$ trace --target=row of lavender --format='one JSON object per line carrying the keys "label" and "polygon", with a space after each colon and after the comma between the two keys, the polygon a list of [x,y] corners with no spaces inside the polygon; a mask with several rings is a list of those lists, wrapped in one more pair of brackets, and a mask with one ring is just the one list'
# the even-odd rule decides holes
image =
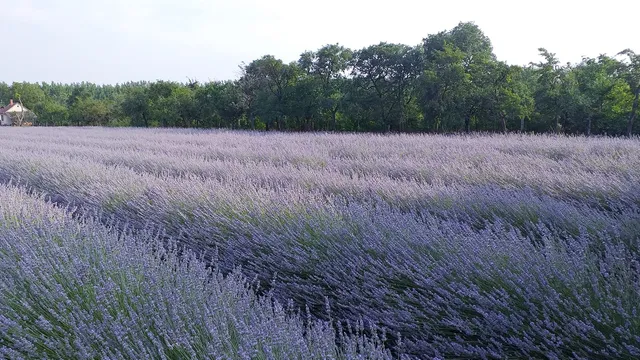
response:
{"label": "row of lavender", "polygon": [[[467,213],[480,218],[491,217],[482,204],[484,198],[507,198],[511,196],[495,196],[495,190],[515,189],[535,192],[543,196],[545,202],[525,205],[511,201],[499,204],[491,212],[502,210],[500,214],[521,223],[530,218],[542,217],[546,221],[564,222],[564,227],[587,222],[567,214],[561,218],[549,210],[549,200],[574,200],[586,205],[620,210],[630,204],[636,205],[640,155],[638,147],[632,142],[609,139],[582,141],[578,138],[558,140],[547,137],[474,137],[470,138],[404,137],[400,140],[376,136],[351,136],[335,137],[318,135],[307,138],[280,134],[270,138],[227,132],[174,134],[163,136],[167,131],[145,132],[100,131],[91,133],[77,132],[54,138],[45,132],[3,134],[0,138],[7,152],[25,152],[31,156],[42,154],[110,165],[119,165],[144,173],[212,179],[226,186],[298,191],[320,193],[326,196],[346,196],[361,199],[380,198],[395,207],[419,212],[445,206],[463,195],[463,205],[476,207]],[[477,186],[482,186],[483,191],[477,191]]]}
{"label": "row of lavender", "polygon": [[[390,186],[397,190],[388,180],[402,181],[402,186],[422,190],[418,185],[464,184],[469,185],[496,185],[519,188],[530,187],[547,193],[565,196],[616,196],[625,191],[638,175],[640,151],[634,142],[615,139],[602,139],[587,141],[577,138],[529,137],[507,136],[477,137],[395,136],[313,135],[301,136],[279,134],[268,136],[228,132],[171,133],[166,131],[104,130],[89,134],[82,130],[73,129],[61,136],[45,131],[0,134],[4,147],[61,155],[63,154],[113,165],[122,164],[140,171],[170,175],[191,174],[203,177],[245,181],[258,178],[262,185],[281,186],[280,180],[310,187],[320,186],[328,180],[334,186],[364,187],[361,180],[374,185],[372,189],[379,193]],[[318,173],[323,175],[318,182]]]}
{"label": "row of lavender", "polygon": [[0,154],[0,175],[6,181],[13,178],[47,193],[54,201],[78,206],[84,214],[95,213],[125,221],[137,229],[159,228],[197,252],[211,251],[224,272],[242,264],[244,273],[271,285],[278,299],[294,299],[299,306],[308,305],[316,316],[324,314],[324,296],[328,297],[338,319],[368,318],[405,338],[404,346],[395,350],[421,356],[548,356],[553,357],[636,356],[640,345],[636,298],[639,294],[637,240],[640,233],[640,146],[634,140],[533,137],[468,137],[312,135],[263,135],[255,133],[92,130],[47,131],[17,129],[2,140],[10,150]]}
{"label": "row of lavender", "polygon": [[[299,315],[293,315],[269,296],[258,298],[238,271],[225,277],[188,253],[178,257],[175,247],[168,249],[152,236],[119,234],[89,219],[82,221],[75,220],[62,209],[56,208],[39,198],[28,196],[24,190],[0,185],[0,359],[17,359],[69,358],[77,359],[319,359],[390,359],[391,355],[375,343],[360,335],[351,335],[341,332],[338,339],[330,323],[314,321],[304,322]],[[337,340],[344,345],[340,348],[336,347]]]}

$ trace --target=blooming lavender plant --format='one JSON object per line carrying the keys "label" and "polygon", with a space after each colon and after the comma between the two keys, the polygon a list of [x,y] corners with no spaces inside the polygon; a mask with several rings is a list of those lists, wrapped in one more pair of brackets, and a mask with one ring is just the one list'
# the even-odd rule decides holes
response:
{"label": "blooming lavender plant", "polygon": [[[167,248],[148,236],[119,235],[92,221],[76,221],[59,209],[55,209],[40,199],[31,197],[21,190],[0,186],[0,358],[15,359],[67,358],[72,359],[114,358],[119,359],[350,359],[358,358],[381,359],[392,358],[377,343],[357,333],[337,335],[329,323],[310,320],[305,323],[300,316],[289,312],[270,296],[257,297],[239,271],[225,277],[187,252],[178,257],[175,247]],[[335,346],[339,337],[344,348]]]}
{"label": "blooming lavender plant", "polygon": [[326,297],[338,322],[364,318],[387,329],[394,352],[421,358],[515,358],[539,357],[558,358],[637,357],[640,344],[636,299],[639,295],[638,236],[640,230],[640,145],[637,140],[600,138],[594,139],[541,136],[471,136],[457,137],[247,133],[243,132],[97,129],[50,130],[12,129],[0,137],[12,152],[0,154],[0,179],[23,182],[58,203],[77,207],[76,214],[120,221],[139,231],[151,228],[161,231],[195,253],[215,252],[216,265],[226,274],[241,266],[244,275],[258,279],[279,300],[293,299],[296,307],[308,307],[315,317],[324,318]]}

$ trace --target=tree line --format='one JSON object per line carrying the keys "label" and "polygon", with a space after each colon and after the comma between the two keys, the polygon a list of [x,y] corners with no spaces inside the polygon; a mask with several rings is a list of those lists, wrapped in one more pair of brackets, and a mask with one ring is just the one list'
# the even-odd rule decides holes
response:
{"label": "tree line", "polygon": [[238,80],[203,82],[193,80],[183,83],[167,81],[135,82],[114,85],[41,83],[0,83],[0,103],[6,104],[11,99],[18,99],[38,116],[33,125],[50,126],[120,126],[218,128],[299,131],[433,132],[439,133],[481,131],[492,132],[559,132],[572,134],[638,135],[632,124],[637,116],[640,91],[640,55],[627,49],[614,56],[585,57],[577,64],[562,64],[554,54],[541,47],[539,61],[523,66],[510,65],[496,58],[489,38],[473,23],[461,23],[453,29],[428,36],[417,46],[382,42],[356,51],[334,43],[302,54],[297,61],[288,63],[269,55],[240,66],[241,74]]}

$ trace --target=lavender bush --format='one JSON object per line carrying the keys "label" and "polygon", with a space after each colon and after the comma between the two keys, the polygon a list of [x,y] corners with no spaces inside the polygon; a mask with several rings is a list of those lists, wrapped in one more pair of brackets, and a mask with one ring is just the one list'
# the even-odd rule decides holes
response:
{"label": "lavender bush", "polygon": [[[640,145],[636,139],[582,138],[513,135],[452,137],[399,135],[393,136],[308,134],[269,134],[216,131],[77,129],[10,129],[0,137],[8,150],[0,155],[0,179],[18,181],[46,194],[55,203],[77,207],[77,214],[126,223],[138,231],[156,228],[198,254],[207,252],[225,274],[240,265],[245,276],[258,278],[280,300],[293,299],[297,307],[308,306],[315,317],[325,317],[325,297],[329,298],[334,317],[341,320],[367,319],[387,329],[392,336],[388,344],[396,353],[422,358],[468,358],[543,357],[554,358],[637,357],[640,346],[637,298],[639,291],[640,177]],[[403,344],[397,344],[396,333],[402,334]]]}
{"label": "lavender bush", "polygon": [[[301,318],[288,312],[269,296],[257,298],[243,276],[237,272],[225,277],[188,253],[178,257],[175,249],[163,247],[154,237],[119,235],[91,221],[75,221],[62,210],[54,208],[40,199],[30,197],[24,191],[0,186],[0,359],[30,359],[53,358],[78,359],[112,358],[123,359],[340,359],[368,358],[373,359],[391,359],[390,355],[369,339],[341,332],[338,340],[330,323],[314,321],[303,322]],[[336,339],[344,344],[343,348],[336,347]]]}

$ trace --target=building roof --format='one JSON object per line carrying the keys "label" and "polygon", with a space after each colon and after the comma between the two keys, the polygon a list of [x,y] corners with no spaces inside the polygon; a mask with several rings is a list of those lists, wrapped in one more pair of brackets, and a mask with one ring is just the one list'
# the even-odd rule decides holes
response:
{"label": "building roof", "polygon": [[0,109],[0,114],[2,114],[8,111],[12,108],[18,104],[19,103],[14,103],[5,106],[1,106]]}

